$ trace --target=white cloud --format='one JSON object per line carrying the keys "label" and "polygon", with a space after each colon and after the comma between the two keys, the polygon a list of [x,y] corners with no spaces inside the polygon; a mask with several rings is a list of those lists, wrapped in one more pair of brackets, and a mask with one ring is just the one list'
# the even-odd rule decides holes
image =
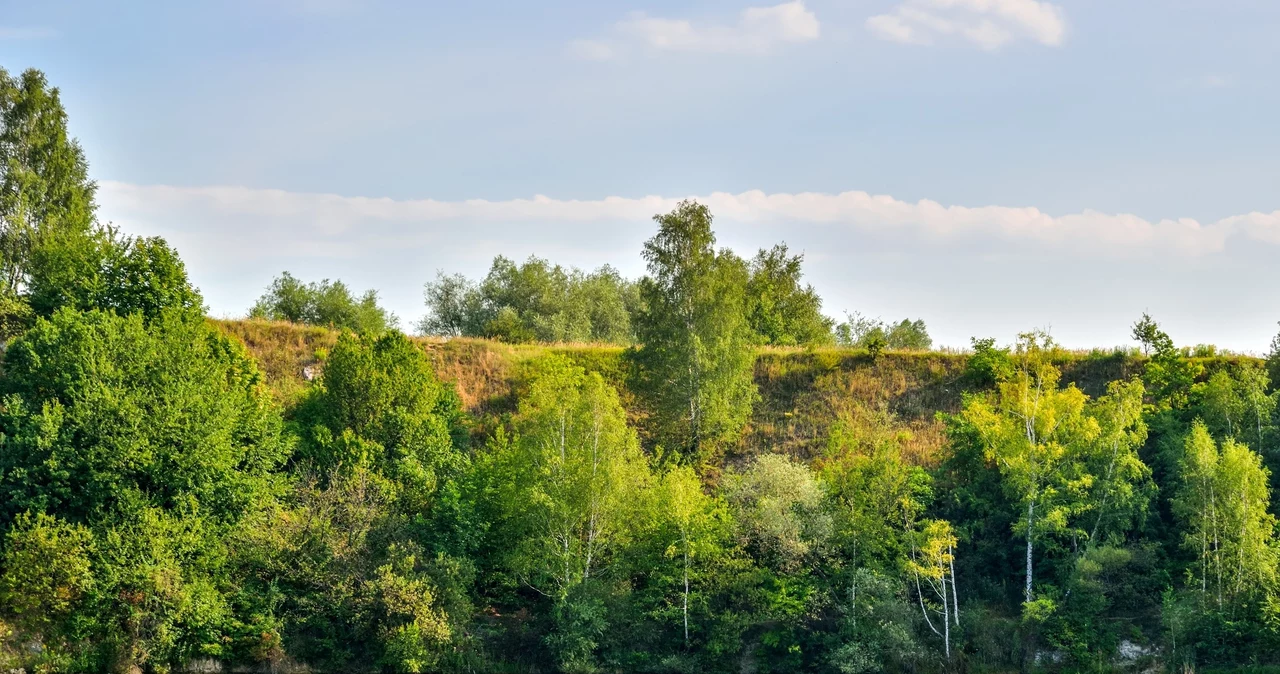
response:
{"label": "white cloud", "polygon": [[1060,46],[1065,39],[1067,27],[1064,10],[1058,5],[1038,0],[905,0],[891,13],[872,16],[865,21],[868,29],[883,39],[909,44],[932,44],[941,39],[956,38],[968,41],[984,49],[993,50],[1020,38],[1033,40],[1047,46]]}
{"label": "white cloud", "polygon": [[703,22],[650,16],[642,12],[637,12],[616,23],[611,37],[591,40],[576,40],[570,44],[570,52],[579,57],[597,60],[612,58],[629,47],[639,47],[651,50],[717,53],[764,53],[778,45],[816,40],[820,35],[820,24],[815,14],[806,8],[802,0],[793,1],[766,7],[753,7],[743,10],[733,24]]}
{"label": "white cloud", "polygon": [[0,40],[34,40],[50,38],[56,36],[57,32],[49,28],[39,27],[10,27],[0,26]]}
{"label": "white cloud", "polygon": [[566,49],[571,55],[585,60],[602,61],[612,59],[616,54],[615,49],[606,42],[599,40],[592,40],[580,39],[571,41]]}
{"label": "white cloud", "polygon": [[1210,73],[1181,79],[1180,83],[1184,88],[1205,89],[1218,89],[1227,88],[1233,86],[1234,82],[1233,78],[1229,76],[1220,74]]}
{"label": "white cloud", "polygon": [[[817,287],[830,314],[853,308],[873,315],[923,317],[941,344],[962,345],[973,335],[1009,338],[1028,327],[1054,325],[1056,336],[1074,347],[1126,343],[1129,324],[1146,309],[1155,313],[1182,343],[1211,342],[1234,349],[1262,349],[1274,332],[1274,318],[1257,313],[1280,289],[1271,262],[1280,248],[1280,211],[1249,213],[1204,223],[1188,219],[1152,221],[1133,215],[1087,211],[1055,216],[1030,207],[950,206],[927,200],[913,202],[863,192],[787,194],[752,191],[699,195],[715,213],[718,242],[744,255],[782,240],[806,254],[805,277]],[[539,196],[528,199],[447,201],[374,198],[239,187],[177,187],[101,181],[99,215],[131,234],[164,236],[175,246],[215,316],[241,316],[277,274],[286,269],[305,279],[340,278],[357,288],[377,288],[386,306],[409,322],[423,313],[421,285],[439,270],[482,276],[497,253],[519,260],[531,254],[586,269],[608,263],[630,277],[645,273],[638,251],[654,230],[651,215],[672,209],[679,197],[655,196],[568,200]]]}
{"label": "white cloud", "polygon": [[[197,214],[202,221],[220,223],[204,232],[214,246],[221,240],[233,245],[237,233],[270,241],[274,237],[342,255],[358,255],[381,246],[399,247],[428,239],[444,224],[487,224],[513,228],[547,224],[571,227],[647,221],[652,215],[672,209],[680,197],[647,196],[635,198],[612,196],[596,200],[562,200],[539,195],[530,199],[445,201],[355,197],[239,187],[177,187],[104,181],[99,184],[103,216],[127,221],[180,222]],[[945,205],[929,200],[910,202],[854,190],[840,193],[767,193],[756,190],[735,194],[720,192],[694,197],[708,205],[718,219],[749,224],[807,224],[841,228],[850,233],[907,235],[918,241],[940,243],[959,239],[1041,244],[1068,248],[1091,256],[1124,257],[1154,253],[1197,257],[1222,253],[1231,238],[1280,246],[1280,211],[1239,215],[1204,224],[1192,219],[1150,221],[1131,214],[1109,214],[1091,210],[1056,217],[1031,207]]]}

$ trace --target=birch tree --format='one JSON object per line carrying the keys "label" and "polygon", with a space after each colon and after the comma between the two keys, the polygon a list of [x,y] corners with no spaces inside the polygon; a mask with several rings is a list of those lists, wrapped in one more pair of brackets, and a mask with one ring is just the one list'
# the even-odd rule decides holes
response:
{"label": "birch tree", "polygon": [[1257,589],[1271,587],[1276,579],[1275,517],[1269,513],[1269,472],[1262,464],[1261,457],[1246,446],[1229,438],[1218,448],[1203,421],[1197,420],[1186,438],[1181,465],[1182,484],[1173,502],[1174,513],[1183,529],[1184,545],[1197,554],[1198,582],[1203,601],[1212,602],[1221,610],[1237,598]]}
{"label": "birch tree", "polygon": [[1059,387],[1060,374],[1047,357],[1054,344],[1045,333],[1029,333],[1021,336],[1016,352],[1017,367],[1011,377],[997,385],[997,389],[991,396],[969,398],[962,415],[981,435],[987,457],[1000,471],[1005,487],[1020,505],[1023,513],[1014,530],[1025,539],[1025,564],[1024,595],[1026,603],[1033,601],[1034,547],[1038,537],[1071,531],[1074,517],[1087,508],[1086,492],[1094,477],[1086,472],[1086,460],[1091,444],[1101,435],[1097,421],[1085,413],[1087,396],[1075,386]]}
{"label": "birch tree", "polygon": [[754,355],[750,345],[752,332],[745,315],[744,296],[748,276],[746,264],[727,250],[716,252],[711,213],[706,206],[687,200],[670,213],[654,217],[660,231],[645,244],[643,253],[650,274],[640,282],[641,310],[635,319],[636,338],[641,345],[634,353],[643,388],[649,400],[660,440],[688,460],[703,461],[711,450],[739,437],[758,395],[753,378]]}
{"label": "birch tree", "polygon": [[[910,552],[906,565],[913,580],[918,602],[926,624],[930,630],[942,639],[947,660],[951,660],[951,626],[959,627],[958,595],[956,591],[954,565],[956,539],[949,522],[942,520],[928,520],[922,523],[918,531],[908,532],[911,541]],[[937,617],[937,622],[932,618],[931,614]]]}
{"label": "birch tree", "polygon": [[88,177],[88,165],[79,143],[68,135],[67,116],[57,88],[50,87],[43,73],[33,69],[15,77],[0,67],[0,296],[13,296],[24,289],[33,250],[51,237],[66,234],[87,234],[93,228],[96,186]]}
{"label": "birch tree", "polygon": [[705,562],[721,552],[724,522],[721,516],[721,507],[714,498],[704,493],[701,481],[689,466],[676,466],[663,475],[659,484],[657,502],[661,525],[659,529],[666,545],[663,556],[675,562],[679,569],[679,608],[684,644],[686,648],[691,644],[690,608]]}
{"label": "birch tree", "polygon": [[650,475],[635,434],[628,426],[616,392],[596,373],[587,373],[559,355],[539,362],[528,393],[522,400],[515,423],[516,435],[499,450],[499,482],[510,484],[514,492],[501,497],[519,540],[514,542],[512,565],[523,582],[540,593],[563,600],[573,587],[603,573],[616,550],[632,533],[632,516],[648,493]]}
{"label": "birch tree", "polygon": [[1151,471],[1137,454],[1146,440],[1148,430],[1143,418],[1143,400],[1145,389],[1140,379],[1116,381],[1108,385],[1107,394],[1089,406],[1088,414],[1098,425],[1098,438],[1094,445],[1091,472],[1096,478],[1091,488],[1093,519],[1085,544],[1086,549],[1096,546],[1109,532],[1118,532],[1142,506],[1142,492],[1137,486],[1150,477]]}

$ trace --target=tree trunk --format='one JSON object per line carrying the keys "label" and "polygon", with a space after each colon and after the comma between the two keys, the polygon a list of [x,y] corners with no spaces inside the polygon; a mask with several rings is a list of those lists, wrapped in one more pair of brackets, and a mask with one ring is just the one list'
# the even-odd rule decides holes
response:
{"label": "tree trunk", "polygon": [[1033,584],[1033,544],[1032,531],[1035,503],[1033,499],[1028,505],[1026,539],[1025,582],[1025,600],[1028,604],[1033,598],[1032,588]]}
{"label": "tree trunk", "polygon": [[688,608],[689,596],[689,557],[687,533],[682,532],[682,536],[684,545],[684,558],[683,581],[684,586],[683,597],[683,616],[684,638],[686,649],[689,644],[689,612]]}
{"label": "tree trunk", "polygon": [[949,568],[951,581],[952,597],[952,606],[955,625],[959,627],[959,620],[958,597],[956,587],[954,564],[954,549],[949,546],[949,555],[950,553]]}

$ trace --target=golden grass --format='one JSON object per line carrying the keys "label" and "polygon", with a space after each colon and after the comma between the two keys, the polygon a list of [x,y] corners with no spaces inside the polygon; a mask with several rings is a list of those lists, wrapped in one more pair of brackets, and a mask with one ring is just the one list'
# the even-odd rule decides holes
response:
{"label": "golden grass", "polygon": [[[728,453],[733,461],[761,452],[776,451],[811,460],[822,451],[834,423],[859,424],[864,410],[888,414],[901,439],[905,456],[918,465],[935,465],[946,443],[945,428],[936,415],[958,411],[968,384],[964,374],[969,354],[957,351],[887,351],[873,359],[865,350],[844,348],[759,347],[754,374],[761,396],[741,441]],[[600,375],[616,387],[632,421],[643,430],[646,410],[629,386],[623,347],[603,344],[509,344],[480,339],[416,337],[411,339],[427,353],[441,379],[454,385],[466,409],[477,418],[476,433],[483,435],[503,413],[514,411],[528,362],[548,354],[559,354]],[[223,331],[240,339],[260,364],[275,395],[287,405],[309,385],[303,376],[304,368],[322,366],[320,355],[337,341],[337,332],[324,328],[255,320],[214,320]],[[1091,396],[1102,395],[1108,382],[1140,375],[1145,358],[1131,350],[1060,351],[1055,357],[1066,383],[1074,383]],[[1253,357],[1230,355],[1196,359],[1210,372],[1222,367],[1259,362]]]}

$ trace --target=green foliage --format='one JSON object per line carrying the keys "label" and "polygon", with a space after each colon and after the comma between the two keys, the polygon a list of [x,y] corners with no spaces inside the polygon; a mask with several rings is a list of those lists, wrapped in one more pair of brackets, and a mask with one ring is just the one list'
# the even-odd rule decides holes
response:
{"label": "green foliage", "polygon": [[644,253],[651,274],[639,283],[644,309],[635,317],[636,333],[641,346],[631,353],[639,371],[640,386],[652,407],[658,436],[663,444],[692,461],[706,460],[717,448],[738,438],[758,395],[752,376],[751,330],[743,314],[747,270],[742,261],[728,251],[715,252],[711,213],[704,205],[685,200],[670,214],[655,216],[660,231],[645,244]]}
{"label": "green foliage", "polygon": [[779,244],[768,250],[760,250],[749,266],[749,278],[746,285],[746,312],[748,323],[763,343],[774,345],[823,345],[831,342],[834,321],[821,313],[821,299],[811,285],[801,285],[803,255],[790,256],[786,244]]}
{"label": "green foliage", "polygon": [[578,584],[592,580],[635,532],[637,511],[650,496],[650,474],[635,434],[627,425],[617,394],[597,373],[588,373],[558,355],[536,362],[529,389],[514,420],[515,432],[511,439],[500,437],[494,442],[491,478],[506,490],[496,507],[508,528],[508,566],[523,583],[563,602]]}
{"label": "green foliage", "polygon": [[[1092,544],[1102,523],[1116,515],[1107,509],[1124,505],[1134,508],[1133,485],[1147,473],[1135,450],[1146,437],[1140,413],[1143,389],[1140,383],[1113,385],[1107,397],[1089,406],[1087,396],[1073,385],[1059,389],[1060,372],[1048,361],[1055,344],[1043,333],[1023,334],[1016,351],[1016,369],[1010,379],[999,383],[994,394],[967,398],[963,417],[980,435],[989,460],[997,466],[1007,491],[1024,513],[1014,530],[1026,540],[1024,601],[1033,602],[1033,543],[1039,537],[1062,536]],[[1092,531],[1085,516],[1093,514]]]}
{"label": "green foliage", "polygon": [[1193,567],[1205,604],[1216,603],[1218,610],[1243,598],[1274,590],[1277,570],[1275,538],[1276,519],[1269,511],[1269,472],[1262,464],[1260,455],[1231,439],[1217,447],[1203,422],[1196,421],[1187,437],[1182,462],[1182,481],[1173,507],[1184,532],[1183,543],[1198,557],[1198,567]]}
{"label": "green foliage", "polygon": [[26,329],[34,320],[34,314],[27,299],[21,295],[0,293],[0,342],[4,342]]}
{"label": "green foliage", "polygon": [[[227,533],[275,496],[274,472],[285,456],[278,414],[266,396],[257,370],[240,348],[188,313],[169,309],[147,323],[142,316],[63,310],[40,320],[5,352],[0,434],[0,521],[14,527],[0,576],[13,580],[33,572],[47,575],[22,583],[36,592],[15,604],[48,605],[38,587],[60,588],[70,615],[62,622],[39,626],[50,657],[63,657],[66,668],[94,670],[108,662],[164,664],[199,654],[222,655],[222,637],[237,619],[233,598],[217,589],[229,581],[224,563]],[[48,554],[60,561],[42,571],[23,568],[23,555]],[[87,558],[93,582],[79,582]]]}
{"label": "green foliage", "polygon": [[966,365],[966,376],[977,386],[985,388],[995,386],[998,382],[1006,380],[1013,375],[1015,368],[1009,349],[997,347],[994,338],[971,338],[973,353]]}
{"label": "green foliage", "polygon": [[793,572],[822,553],[832,533],[831,517],[824,507],[824,493],[809,468],[780,455],[767,454],[759,456],[747,470],[730,476],[725,488],[726,499],[732,508],[741,541],[754,557],[773,569],[784,572]]}
{"label": "green foliage", "polygon": [[58,630],[94,584],[89,557],[93,544],[92,533],[82,525],[71,524],[44,513],[33,515],[28,512],[18,516],[5,538],[3,560],[0,565],[4,572],[0,577],[0,606],[4,606],[3,617],[17,625],[24,635],[35,638]]}
{"label": "green foliage", "polygon": [[904,434],[886,413],[874,414],[873,422],[859,428],[842,420],[833,427],[826,452],[819,463],[822,481],[833,501],[836,539],[844,558],[855,567],[868,567],[883,572],[892,570],[897,562],[905,556],[909,546],[903,525],[918,520],[931,499],[931,481],[927,472],[906,462],[903,457],[901,444]]}
{"label": "green foliage", "polygon": [[1133,338],[1140,342],[1145,353],[1151,355],[1144,376],[1148,390],[1157,406],[1168,408],[1180,408],[1186,405],[1193,384],[1203,371],[1202,365],[1188,359],[1186,355],[1175,347],[1172,340],[1149,315],[1145,314],[1133,327]]}
{"label": "green foliage", "polygon": [[93,227],[96,185],[87,178],[88,165],[81,147],[67,133],[67,117],[57,89],[50,87],[43,73],[32,68],[16,78],[0,67],[0,296],[18,296],[27,282],[32,255],[50,236],[87,233]]}
{"label": "green foliage", "polygon": [[457,471],[462,460],[454,445],[454,430],[460,422],[460,403],[452,388],[438,380],[426,356],[399,332],[388,332],[377,336],[342,334],[328,355],[320,385],[302,406],[300,419],[311,426],[311,442],[302,451],[322,472],[365,466],[429,493],[435,489],[440,472]]}
{"label": "green foliage", "polygon": [[589,273],[576,269],[566,269],[533,256],[519,266],[505,257],[497,256],[487,276],[478,284],[462,276],[439,273],[436,280],[426,284],[425,297],[429,313],[418,326],[423,333],[432,335],[486,337],[514,343],[537,341],[550,342],[596,342],[627,344],[632,342],[631,314],[636,304],[636,287],[607,265]]}
{"label": "green foliage", "polygon": [[64,309],[39,322],[5,351],[5,378],[0,383],[5,398],[0,415],[0,519],[7,522],[21,512],[35,509],[78,521],[91,521],[145,503],[175,508],[193,498],[214,517],[234,517],[250,505],[255,479],[276,467],[283,455],[278,419],[266,396],[259,373],[242,349],[199,320],[181,312],[165,312],[149,325],[138,315],[123,317],[100,312],[79,313]]}
{"label": "green foliage", "polygon": [[376,291],[370,290],[357,298],[342,281],[323,280],[317,283],[304,283],[284,271],[250,310],[250,318],[278,320],[350,330],[363,334],[378,334],[394,328],[398,325],[398,318],[378,305]]}
{"label": "green foliage", "polygon": [[[468,581],[465,569],[446,553],[430,554],[415,540],[404,510],[398,507],[398,483],[358,466],[348,471],[332,473],[324,483],[302,474],[290,508],[269,511],[244,530],[239,540],[245,567],[253,574],[255,595],[275,600],[269,608],[280,616],[278,638],[291,655],[338,672],[375,663],[389,671],[432,671],[448,663],[452,652],[466,643],[457,632],[471,607],[458,599]],[[276,661],[283,655],[270,649],[255,659]]]}
{"label": "green foliage", "polygon": [[932,339],[928,334],[924,321],[920,319],[913,321],[906,319],[896,323],[887,324],[880,320],[867,317],[857,312],[846,314],[847,320],[835,327],[835,340],[839,345],[872,350],[877,353],[883,349],[924,351],[932,348]]}
{"label": "green foliage", "polygon": [[198,291],[189,283],[183,262],[162,238],[123,237],[110,229],[92,232],[51,235],[33,252],[29,272],[29,303],[36,314],[47,316],[66,306],[82,312],[97,309],[125,315],[139,313],[150,320],[169,309],[194,313],[203,312],[203,301]]}
{"label": "green foliage", "polygon": [[[716,247],[708,210],[692,201],[656,218],[660,231],[644,248],[650,277],[632,284],[607,267],[588,274],[532,258],[520,266],[500,257],[482,283],[447,275],[428,285],[428,332],[528,341],[639,342],[634,349],[412,340],[393,330],[372,293],[357,299],[340,283],[303,284],[285,273],[254,310],[260,316],[333,325],[341,330],[205,320],[179,257],[162,240],[123,237],[93,221],[93,188],[54,91],[34,70],[16,79],[0,70],[0,339],[6,340],[0,372],[0,670],[168,672],[206,658],[222,669],[341,671],[798,672],[1104,671],[1248,666],[1261,672],[1280,661],[1280,551],[1270,499],[1277,399],[1267,365],[1205,345],[1179,349],[1148,315],[1133,327],[1143,350],[1072,354],[1033,332],[1008,349],[974,339],[972,356],[880,353],[930,347],[922,320],[887,325],[855,314],[835,329],[840,344],[867,349],[878,362],[830,349],[752,351],[752,343],[819,346],[832,328],[785,245],[762,252],[749,264]],[[226,331],[239,335],[270,377],[295,378],[280,410],[252,358]],[[753,375],[767,391],[759,413]]]}

